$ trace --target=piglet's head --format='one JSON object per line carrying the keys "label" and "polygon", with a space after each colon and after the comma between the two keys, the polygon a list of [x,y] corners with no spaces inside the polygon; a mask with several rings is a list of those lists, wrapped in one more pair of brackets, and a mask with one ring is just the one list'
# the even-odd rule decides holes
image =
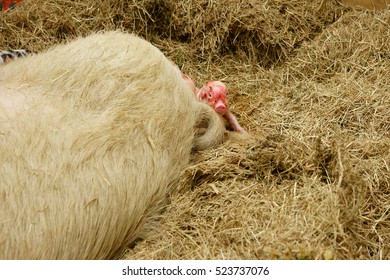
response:
{"label": "piglet's head", "polygon": [[228,90],[225,84],[219,81],[208,81],[205,86],[200,89],[197,95],[199,100],[211,106],[218,114],[223,115],[227,112],[228,108],[228,102],[227,100]]}

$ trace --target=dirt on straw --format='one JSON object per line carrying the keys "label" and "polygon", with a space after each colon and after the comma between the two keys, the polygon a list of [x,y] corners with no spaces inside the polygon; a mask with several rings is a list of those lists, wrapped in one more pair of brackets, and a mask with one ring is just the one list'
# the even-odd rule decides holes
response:
{"label": "dirt on straw", "polygon": [[129,259],[390,259],[390,14],[385,1],[374,1],[382,10],[355,9],[339,1],[270,0],[266,1],[217,0],[71,1],[24,1],[14,9],[0,15],[0,45],[1,49],[26,48],[39,52],[55,44],[97,31],[119,29],[135,33],[154,43],[200,85],[208,80],[222,80],[229,86],[231,106],[239,121],[251,134],[251,138],[243,139],[233,134],[230,140],[218,147],[194,154],[190,166],[182,173],[180,185],[171,195],[170,202],[158,225],[145,240],[139,242],[122,257]]}

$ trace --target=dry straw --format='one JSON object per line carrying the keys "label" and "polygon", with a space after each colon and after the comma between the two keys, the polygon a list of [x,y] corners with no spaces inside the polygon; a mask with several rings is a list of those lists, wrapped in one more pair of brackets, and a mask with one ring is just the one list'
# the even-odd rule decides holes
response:
{"label": "dry straw", "polygon": [[337,1],[283,1],[279,0],[259,1],[154,0],[142,1],[25,1],[13,11],[9,11],[0,16],[0,45],[3,49],[26,47],[36,51],[41,51],[59,42],[100,30],[121,29],[139,34],[156,44],[199,84],[211,79],[220,79],[227,83],[231,91],[230,98],[233,110],[239,120],[252,134],[252,139],[234,139],[214,149],[194,154],[192,164],[183,172],[179,188],[172,195],[170,204],[161,218],[158,228],[146,239],[127,251],[125,258],[162,259],[275,259],[390,259],[390,253],[390,75],[390,10],[368,11],[361,9],[352,9]]}

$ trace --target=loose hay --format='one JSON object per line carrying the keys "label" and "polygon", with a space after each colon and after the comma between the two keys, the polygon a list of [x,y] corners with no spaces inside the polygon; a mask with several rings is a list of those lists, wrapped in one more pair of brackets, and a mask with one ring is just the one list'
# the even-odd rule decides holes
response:
{"label": "loose hay", "polygon": [[199,84],[211,79],[221,79],[230,87],[232,108],[240,121],[254,136],[249,142],[231,141],[215,149],[194,154],[192,163],[182,175],[181,187],[171,198],[171,202],[156,231],[127,252],[125,258],[160,259],[275,259],[390,259],[390,155],[390,101],[389,96],[390,10],[378,11],[353,10],[338,1],[266,1],[260,5],[257,1],[151,1],[62,1],[24,1],[17,9],[0,16],[1,27],[0,47],[7,48],[27,47],[38,52],[62,40],[104,29],[123,29],[142,35],[159,47]]}

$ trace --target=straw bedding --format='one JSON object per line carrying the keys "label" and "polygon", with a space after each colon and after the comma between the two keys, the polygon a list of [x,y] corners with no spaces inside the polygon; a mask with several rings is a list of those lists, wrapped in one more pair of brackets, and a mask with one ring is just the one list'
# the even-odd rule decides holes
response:
{"label": "straw bedding", "polygon": [[390,12],[385,1],[284,1],[280,0],[258,1],[153,0],[135,1],[24,1],[16,9],[0,15],[0,45],[1,49],[26,47],[34,51],[41,51],[56,43],[101,30],[121,29],[143,36],[162,50],[200,85],[208,80],[222,80],[229,86],[231,107],[242,125],[251,132],[252,138],[243,140],[237,137],[215,148],[193,154],[191,164],[181,176],[180,188],[171,196],[169,205],[156,229],[123,256],[129,259],[379,259],[390,259],[390,79]]}

